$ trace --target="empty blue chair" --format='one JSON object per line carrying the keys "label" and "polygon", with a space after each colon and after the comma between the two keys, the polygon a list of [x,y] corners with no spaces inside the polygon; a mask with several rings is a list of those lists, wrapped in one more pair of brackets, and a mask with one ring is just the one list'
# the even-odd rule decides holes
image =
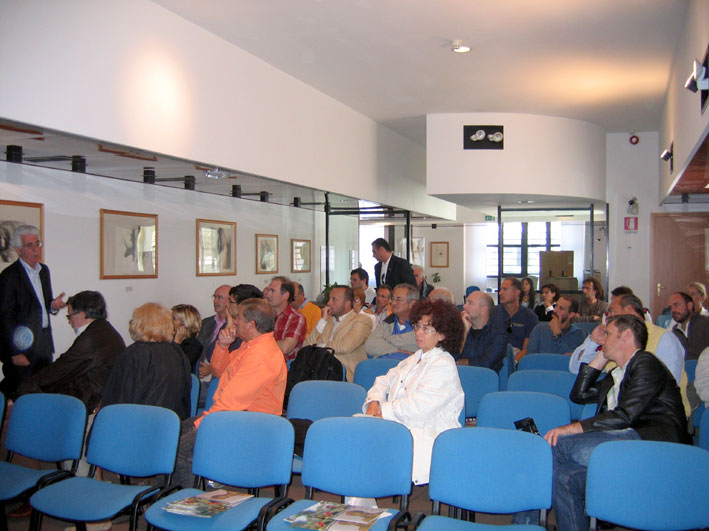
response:
{"label": "empty blue chair", "polygon": [[709,415],[704,410],[704,404],[702,403],[701,407],[703,411],[695,410],[695,416],[699,414],[700,418],[698,422],[699,429],[699,433],[698,446],[705,449],[709,451]]}
{"label": "empty blue chair", "polygon": [[209,383],[206,396],[205,403],[205,410],[209,410],[213,405],[214,395],[217,389],[219,382],[219,378],[213,378]]}
{"label": "empty blue chair", "polygon": [[[92,522],[110,519],[129,508],[131,531],[136,528],[139,506],[150,501],[164,485],[150,486],[129,484],[130,477],[167,476],[165,483],[173,471],[180,429],[180,420],[172,410],[154,406],[130,404],[116,404],[102,408],[95,417],[88,443],[86,458],[90,464],[89,477],[72,477],[45,487],[34,494],[29,500],[34,510],[31,529],[39,529],[42,520],[38,513],[73,522]],[[96,467],[118,474],[128,482],[121,485],[93,479]]]}
{"label": "empty blue chair", "polygon": [[629,441],[612,441],[598,445],[591,455],[588,468],[586,488],[586,511],[591,520],[591,529],[595,530],[598,519],[629,528],[645,530],[685,530],[709,527],[709,452],[703,449],[682,444],[641,440]]}
{"label": "empty blue chair", "polygon": [[364,360],[358,363],[355,369],[354,377],[353,379],[354,383],[361,385],[367,391],[372,387],[377,376],[384,375],[392,368],[399,364],[399,360],[385,359],[375,359],[377,358]]}
{"label": "empty blue chair", "polygon": [[291,464],[294,441],[293,426],[283,417],[264,413],[240,411],[220,411],[207,415],[201,422],[197,432],[193,457],[192,471],[203,483],[206,478],[231,486],[246,488],[254,497],[213,518],[200,518],[167,512],[162,508],[168,503],[200,494],[202,490],[190,488],[179,490],[157,501],[146,511],[145,518],[151,525],[168,530],[198,531],[204,529],[241,530],[258,520],[258,529],[262,529],[269,504],[283,498],[259,497],[259,488],[276,485],[284,495],[291,476]]}
{"label": "empty blue chair", "polygon": [[594,403],[584,404],[579,420],[585,420],[592,417],[596,415],[597,408],[598,404]]}
{"label": "empty blue chair", "polygon": [[477,426],[510,429],[515,430],[514,422],[527,417],[532,417],[542,436],[553,428],[570,423],[569,405],[567,401],[555,395],[544,393],[517,391],[501,391],[487,394],[480,401],[477,418]]}
{"label": "empty blue chair", "polygon": [[566,371],[544,370],[526,370],[516,372],[510,376],[507,389],[511,391],[531,391],[554,394],[563,398],[569,403],[571,418],[577,420],[580,416],[584,405],[573,403],[569,397],[571,391],[576,380],[576,375]]}
{"label": "empty blue chair", "polygon": [[538,353],[536,354],[528,354],[521,358],[517,366],[517,371],[530,370],[554,370],[566,372],[569,372],[569,363],[570,357],[562,354],[544,353]]}
{"label": "empty blue chair", "polygon": [[[433,514],[425,518],[418,529],[427,531],[476,529],[474,528],[495,529],[495,526],[484,526],[440,516],[440,502],[463,510],[499,514],[507,514],[536,509],[541,509],[541,527],[546,524],[546,512],[551,506],[552,480],[552,454],[550,445],[541,437],[527,433],[490,428],[476,428],[463,430],[449,430],[439,435],[434,444],[429,489],[429,494],[433,502]],[[516,526],[520,529],[544,529],[536,526]]]}
{"label": "empty blue chair", "polygon": [[498,373],[488,368],[469,366],[458,366],[458,371],[462,388],[465,394],[465,403],[464,412],[466,418],[472,418],[476,416],[481,398],[486,394],[490,392],[496,392],[499,387]]}
{"label": "empty blue chair", "polygon": [[672,318],[671,314],[662,314],[657,317],[656,322],[657,326],[658,326],[662,328],[666,328],[668,324],[672,319]]}
{"label": "empty blue chair", "polygon": [[306,489],[306,499],[294,502],[272,518],[266,527],[270,531],[292,531],[292,527],[282,519],[295,514],[312,505],[313,488],[342,496],[370,497],[375,498],[400,495],[400,514],[379,519],[370,529],[376,531],[386,529],[391,519],[404,518],[408,505],[408,497],[411,491],[413,444],[409,430],[400,423],[377,418],[361,417],[340,417],[321,419],[313,423],[306,436],[303,460],[302,482]]}
{"label": "empty blue chair", "polygon": [[516,369],[515,355],[512,346],[508,344],[507,352],[503,361],[503,365],[498,375],[499,379],[499,390],[502,391],[506,390],[509,377]]}
{"label": "empty blue chair", "polygon": [[306,419],[314,421],[322,418],[340,416],[351,416],[362,411],[362,407],[367,393],[363,387],[354,383],[336,381],[316,380],[310,380],[297,383],[292,389],[287,410],[287,418],[295,418]]}
{"label": "empty blue chair", "polygon": [[195,374],[191,374],[191,392],[190,399],[191,397],[190,408],[190,416],[196,416],[199,394],[200,386],[200,382],[198,378]]}
{"label": "empty blue chair", "polygon": [[[31,489],[38,487],[42,481],[69,474],[58,470],[33,469],[11,463],[14,453],[40,461],[56,463],[58,469],[60,461],[69,460],[73,461],[71,471],[75,471],[81,456],[86,422],[86,409],[84,403],[72,396],[57,394],[29,394],[19,397],[15,403],[9,418],[5,446],[7,453],[7,460],[0,463],[0,528],[7,528],[4,503]],[[4,411],[4,396],[0,395],[2,399],[2,410]]]}
{"label": "empty blue chair", "polygon": [[695,380],[695,376],[698,360],[685,360],[685,370],[687,374],[688,382],[692,382]]}

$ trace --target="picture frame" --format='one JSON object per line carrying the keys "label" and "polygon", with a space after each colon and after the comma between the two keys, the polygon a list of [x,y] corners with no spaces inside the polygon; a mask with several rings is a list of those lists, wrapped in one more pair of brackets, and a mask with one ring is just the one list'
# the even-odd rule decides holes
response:
{"label": "picture frame", "polygon": [[449,268],[449,242],[431,242],[430,247],[431,267],[445,268]]}
{"label": "picture frame", "polygon": [[311,240],[299,239],[291,239],[291,273],[307,273],[311,272]]}
{"label": "picture frame", "polygon": [[255,234],[256,252],[256,274],[274,274],[278,273],[279,256],[278,255],[278,235],[266,234]]}
{"label": "picture frame", "polygon": [[[16,261],[19,257],[12,244],[12,237],[16,228],[22,225],[32,225],[38,228],[40,233],[40,241],[44,241],[43,218],[43,204],[39,203],[4,200],[0,200],[0,272]],[[44,248],[41,247],[40,261],[44,262]]]}
{"label": "picture frame", "polygon": [[141,213],[100,209],[100,279],[138,278],[158,278],[158,214]]}
{"label": "picture frame", "polygon": [[206,219],[196,219],[196,276],[232,276],[237,274],[236,235],[237,222]]}

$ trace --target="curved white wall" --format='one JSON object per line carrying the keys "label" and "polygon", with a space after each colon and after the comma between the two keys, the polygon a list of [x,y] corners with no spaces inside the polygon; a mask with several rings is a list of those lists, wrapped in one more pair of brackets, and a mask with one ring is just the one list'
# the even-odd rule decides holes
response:
{"label": "curved white wall", "polygon": [[[455,194],[472,194],[546,196],[548,200],[571,198],[582,200],[605,200],[605,132],[598,126],[591,123],[563,118],[525,114],[495,113],[463,113],[459,114],[433,114],[427,116],[427,190],[429,194],[451,198]],[[463,126],[479,124],[504,125],[504,150],[463,150]]]}

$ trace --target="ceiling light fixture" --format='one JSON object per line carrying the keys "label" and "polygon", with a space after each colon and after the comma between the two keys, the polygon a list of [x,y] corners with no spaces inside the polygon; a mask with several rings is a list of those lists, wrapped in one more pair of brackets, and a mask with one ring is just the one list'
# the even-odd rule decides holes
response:
{"label": "ceiling light fixture", "polygon": [[695,59],[693,63],[693,69],[692,73],[687,80],[684,87],[694,93],[695,93],[699,90],[709,90],[709,76],[707,72],[707,68],[698,60]]}
{"label": "ceiling light fixture", "polygon": [[208,169],[204,173],[205,177],[216,180],[223,179],[227,178],[228,172],[221,170],[217,167]]}
{"label": "ceiling light fixture", "polygon": [[451,50],[456,53],[466,53],[470,51],[470,47],[465,46],[462,44],[462,40],[456,39],[457,40],[452,40],[452,43]]}

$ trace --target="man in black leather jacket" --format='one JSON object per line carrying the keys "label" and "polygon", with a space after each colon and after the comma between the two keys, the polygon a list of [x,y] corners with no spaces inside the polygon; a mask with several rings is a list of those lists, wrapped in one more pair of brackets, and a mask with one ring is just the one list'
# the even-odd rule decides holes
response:
{"label": "man in black leather jacket", "polygon": [[[559,531],[565,531],[588,528],[588,520],[584,512],[585,483],[589,458],[595,446],[607,441],[629,439],[643,439],[684,443],[690,443],[680,392],[673,376],[658,358],[644,350],[648,334],[644,321],[633,315],[619,315],[608,319],[603,348],[588,365],[582,364],[570,398],[577,403],[598,403],[596,416],[553,429],[544,437],[553,447],[554,469],[553,506]],[[602,371],[608,361],[616,362],[617,367],[601,378]]]}

